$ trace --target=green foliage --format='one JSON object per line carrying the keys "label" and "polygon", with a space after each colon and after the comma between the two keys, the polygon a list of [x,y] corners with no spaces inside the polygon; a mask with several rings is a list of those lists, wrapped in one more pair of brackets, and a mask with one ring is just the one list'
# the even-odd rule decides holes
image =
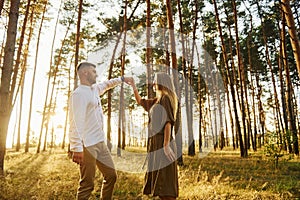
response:
{"label": "green foliage", "polygon": [[284,155],[282,151],[282,145],[278,139],[278,133],[274,132],[268,132],[266,136],[266,143],[264,147],[266,148],[264,150],[266,154],[274,163],[274,165],[276,169],[278,168],[279,158],[283,156]]}

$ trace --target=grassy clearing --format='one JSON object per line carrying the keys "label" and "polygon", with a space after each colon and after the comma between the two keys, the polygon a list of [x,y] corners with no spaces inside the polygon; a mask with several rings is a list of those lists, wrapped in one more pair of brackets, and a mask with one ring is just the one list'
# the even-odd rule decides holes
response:
{"label": "grassy clearing", "polygon": [[[249,157],[245,159],[239,158],[239,153],[235,151],[226,150],[219,152],[213,152],[201,159],[197,156],[191,157],[184,155],[184,161],[185,165],[179,167],[180,195],[179,199],[254,199],[300,199],[300,162],[299,158],[294,158],[282,157],[280,161],[277,169],[275,169],[274,164],[271,160],[260,153],[250,153]],[[14,200],[15,199],[74,199],[78,183],[79,172],[76,164],[72,163],[68,157],[66,152],[60,150],[56,150],[52,152],[44,152],[39,154],[31,153],[22,153],[8,152],[5,161],[5,168],[6,176],[0,179],[0,199]],[[142,195],[144,173],[133,173],[122,171],[118,171],[118,178],[114,192],[114,199],[143,199],[147,200],[152,198]],[[91,199],[99,199],[102,177],[98,171],[96,175],[95,190],[92,195]],[[138,162],[133,160],[130,164],[133,166]],[[138,149],[129,149],[133,152],[138,152]],[[114,164],[120,165],[118,159]]]}

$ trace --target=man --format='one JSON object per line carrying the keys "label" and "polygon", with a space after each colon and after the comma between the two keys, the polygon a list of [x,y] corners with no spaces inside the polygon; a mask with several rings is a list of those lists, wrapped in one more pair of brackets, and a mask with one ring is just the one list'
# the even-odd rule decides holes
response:
{"label": "man", "polygon": [[78,65],[77,70],[80,82],[80,84],[70,96],[70,131],[69,133],[70,149],[73,153],[72,159],[76,163],[80,165],[80,180],[77,195],[77,199],[88,199],[90,196],[94,188],[94,183],[96,167],[100,170],[103,176],[103,181],[101,191],[101,199],[111,199],[115,182],[116,182],[117,176],[112,158],[105,142],[105,134],[103,130],[103,112],[99,96],[109,89],[114,87],[122,83],[122,81],[129,83],[132,81],[132,77],[124,77],[111,79],[96,85],[96,80],[97,76],[96,71],[96,67],[94,64],[87,62],[83,62]]}

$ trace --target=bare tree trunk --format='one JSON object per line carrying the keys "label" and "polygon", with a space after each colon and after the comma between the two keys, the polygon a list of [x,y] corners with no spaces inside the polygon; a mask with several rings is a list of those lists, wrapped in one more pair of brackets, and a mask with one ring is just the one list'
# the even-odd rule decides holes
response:
{"label": "bare tree trunk", "polygon": [[[69,23],[65,34],[63,40],[62,38],[62,43],[58,54],[57,57],[57,61],[55,64],[53,71],[52,70],[52,62],[54,45],[55,37],[56,33],[54,36],[52,44],[52,47],[50,59],[50,66],[49,70],[47,88],[46,95],[43,112],[43,117],[40,130],[39,139],[38,143],[37,152],[40,152],[41,139],[42,137],[43,128],[45,125],[45,120],[50,111],[50,108],[52,104],[53,95],[54,89],[56,82],[57,75],[58,69],[60,65],[61,61],[61,57],[68,33],[70,29],[72,23],[70,20],[70,23]],[[52,75],[53,77],[52,85],[49,103],[49,106],[47,107],[48,96],[50,87],[50,82]],[[46,130],[48,130],[48,125],[46,125]],[[74,19],[74,14],[73,17]]]}
{"label": "bare tree trunk", "polygon": [[18,22],[19,10],[20,0],[14,0],[16,1],[11,1],[11,5],[10,9],[8,26],[6,43],[4,51],[4,58],[2,70],[0,89],[0,175],[4,175],[4,162],[6,147],[6,141],[9,121],[12,109],[11,95],[10,90],[11,77],[12,73],[12,68],[14,60],[15,45],[16,41],[17,26]]}
{"label": "bare tree trunk", "polygon": [[282,107],[283,119],[284,123],[283,132],[282,134],[284,139],[282,140],[283,146],[283,147],[286,151],[289,147],[289,152],[292,152],[292,148],[290,143],[288,139],[287,141],[287,137],[286,134],[289,128],[288,127],[288,118],[286,110],[287,110],[287,102],[285,94],[286,92],[285,83],[284,85],[285,80],[283,74],[284,69],[288,67],[284,67],[285,65],[287,66],[288,64],[287,60],[286,45],[286,33],[285,28],[286,24],[284,14],[281,10],[282,15],[282,19],[281,22],[282,26],[278,25],[280,32],[280,57],[278,62],[279,68],[279,73],[281,97]]}
{"label": "bare tree trunk", "polygon": [[[33,88],[31,88],[31,93],[29,105],[29,116],[27,126],[26,138],[25,147],[25,151],[26,153],[29,152],[29,146],[30,130],[30,126],[32,102],[32,94]],[[27,52],[29,50],[29,46],[33,35],[34,27],[35,25],[33,21],[34,21],[34,13],[35,9],[34,8],[31,10],[30,19],[30,23],[28,43],[26,49]],[[24,54],[24,60],[25,60],[22,71],[23,72],[25,73],[26,71],[27,60],[27,56],[26,54],[26,58]],[[32,80],[34,80],[33,78]],[[25,77],[25,74],[24,75]],[[33,85],[33,82],[32,83]]]}
{"label": "bare tree trunk", "polygon": [[147,96],[149,99],[154,97],[154,95],[152,85],[152,79],[151,81],[152,73],[152,55],[151,42],[150,44],[151,38],[151,5],[150,0],[146,0],[147,7],[146,26],[146,56],[147,74],[146,72],[147,80]]}
{"label": "bare tree trunk", "polygon": [[[16,93],[17,95],[20,91],[20,113],[22,113],[22,112],[24,92],[25,75],[27,68],[27,62],[29,49],[33,33],[33,29],[30,29],[28,36],[27,43],[25,46],[26,47],[24,51],[23,56],[24,59],[21,66],[21,71],[20,80],[18,86],[18,88]],[[16,151],[19,151],[21,146],[20,143],[21,121],[22,123],[22,114],[21,114],[19,118],[18,133],[16,149]],[[29,145],[29,136],[26,135],[25,152],[29,152],[28,151]],[[20,55],[21,57],[21,53],[22,49],[20,48],[17,50],[21,52],[18,52],[17,57]],[[18,66],[17,68],[19,68],[19,64],[18,65],[16,60],[15,69],[16,69],[17,64]],[[17,59],[20,63],[20,58],[18,59],[18,58]],[[33,15],[33,11],[32,10],[31,15]],[[15,72],[17,74],[18,74],[16,70]],[[26,144],[28,147],[28,148],[26,148]],[[32,17],[33,16],[29,17],[32,18]],[[15,100],[17,99],[16,97]],[[28,136],[28,140],[27,138]]]}
{"label": "bare tree trunk", "polygon": [[[178,11],[180,24],[180,30],[182,50],[182,68],[184,75],[184,80],[183,80],[185,95],[185,107],[187,120],[188,132],[188,146],[189,144],[188,151],[188,155],[193,156],[195,155],[195,143],[193,138],[191,112],[190,107],[191,109],[190,91],[191,85],[190,78],[187,73],[189,70],[187,67],[187,60],[188,56],[186,50],[185,40],[183,26],[181,8],[181,4],[179,0],[177,0]],[[194,19],[197,20],[197,17]]]}
{"label": "bare tree trunk", "polygon": [[189,96],[189,117],[190,121],[189,126],[189,135],[191,135],[191,142],[189,155],[195,155],[195,143],[193,129],[193,99],[194,92],[193,89],[193,67],[194,59],[196,44],[195,45],[196,39],[196,33],[197,29],[198,11],[199,13],[198,6],[198,2],[199,1],[195,0],[195,9],[194,11],[195,15],[194,19],[193,28],[192,46],[192,50],[190,63],[189,68],[189,86],[190,84],[188,96]]}
{"label": "bare tree trunk", "polygon": [[[120,95],[119,110],[119,114],[118,133],[118,142],[117,155],[120,156],[121,156],[121,149],[124,149],[125,147],[125,140],[124,142],[125,136],[125,118],[124,113],[123,113],[125,108],[124,105],[124,85],[122,82],[121,87]],[[122,32],[124,32],[124,36],[122,45],[121,62],[121,76],[124,76],[125,65],[126,59],[126,46],[127,26],[127,0],[125,0],[124,4],[125,4],[123,8],[124,8],[124,14],[123,19],[124,21],[123,28]]]}
{"label": "bare tree trunk", "polygon": [[[200,63],[199,61],[198,68],[198,96],[199,112],[199,125],[198,129],[199,137],[199,153],[202,153],[202,147],[203,143],[202,136],[202,120],[203,116],[202,107],[202,98],[201,85],[202,77],[201,79],[200,67]],[[199,57],[200,57],[198,52],[197,50],[198,60],[200,60]]]}
{"label": "bare tree trunk", "polygon": [[243,157],[245,154],[245,152],[242,137],[241,129],[238,115],[237,106],[236,95],[235,97],[234,81],[232,75],[230,74],[228,60],[226,48],[223,36],[220,19],[219,20],[219,16],[217,4],[215,0],[213,0],[216,17],[216,19],[218,26],[219,33],[222,45],[221,44],[223,59],[225,64],[227,77],[228,77],[228,83],[229,83],[232,100],[233,110],[234,110],[235,124],[237,132],[237,136],[239,140],[240,148],[240,155]]}
{"label": "bare tree trunk", "polygon": [[[22,89],[23,91],[25,79],[25,75],[27,68],[26,70],[27,66],[27,63],[29,48],[33,34],[33,28],[31,28],[29,34],[28,34],[29,36],[25,51],[26,53],[24,55],[24,60],[22,66],[21,76],[22,86],[21,85]],[[30,151],[29,150],[29,133],[26,133],[25,151],[26,152]],[[22,103],[23,101],[23,96],[22,98]]]}
{"label": "bare tree trunk", "polygon": [[[67,142],[65,142],[67,131],[68,122],[69,116],[69,99],[71,92],[71,68],[68,68],[68,94],[67,92],[68,99],[66,109],[66,115],[64,128],[64,132],[62,144],[62,149],[66,148],[65,147],[65,143]],[[70,62],[70,67],[73,60],[73,56]]]}
{"label": "bare tree trunk", "polygon": [[61,10],[62,2],[58,11],[57,18],[55,25],[54,32],[54,36],[52,40],[51,51],[49,66],[49,69],[47,83],[45,100],[43,108],[42,119],[40,130],[40,134],[39,132],[40,138],[42,135],[45,122],[47,106],[48,97],[49,93],[50,79],[51,81],[52,72],[51,72],[53,56],[54,49],[54,45],[56,36],[58,23],[59,21],[59,17]]}
{"label": "bare tree trunk", "polygon": [[23,103],[24,91],[24,87],[25,77],[23,72],[21,76],[21,80],[20,85],[21,83],[20,92],[20,104],[19,113],[22,113],[19,116],[18,123],[17,138],[16,149],[17,153],[20,149],[21,147],[20,141],[21,133],[21,125],[22,119]]}
{"label": "bare tree trunk", "polygon": [[[110,151],[111,151],[112,146],[111,139],[111,114],[112,110],[111,106],[112,92],[113,91],[109,90],[107,92],[107,103],[108,101],[107,109],[108,107],[107,114],[107,144]],[[109,69],[108,76],[108,80],[112,78],[112,72],[114,64],[114,62],[116,51],[118,47],[121,37],[123,33],[122,31],[121,31],[118,36],[112,56]]]}
{"label": "bare tree trunk", "polygon": [[258,12],[260,17],[262,29],[264,45],[265,45],[265,51],[267,63],[267,65],[269,68],[270,74],[271,72],[271,76],[273,87],[274,95],[274,99],[276,111],[275,115],[277,119],[276,121],[275,119],[275,128],[278,124],[282,124],[282,122],[280,108],[279,102],[277,89],[276,84],[275,76],[273,72],[273,68],[269,53],[269,50],[267,42],[267,38],[265,34],[264,27],[264,21],[259,2],[256,2],[257,8],[258,8]]}
{"label": "bare tree trunk", "polygon": [[[124,23],[123,28],[124,34],[123,45],[122,58],[121,75],[124,76],[125,67],[126,59],[126,45],[127,27],[127,10],[128,2],[129,1],[125,0],[125,4],[124,17]],[[122,101],[121,101],[120,105],[122,105],[122,109],[120,110],[122,119],[122,148],[124,151],[126,144],[126,126],[125,109],[125,103],[124,92],[124,88],[123,89],[123,90],[121,93],[122,97]],[[124,85],[122,82],[122,88]]]}
{"label": "bare tree trunk", "polygon": [[[252,15],[250,10],[248,10],[249,12],[251,24],[250,25],[250,30],[248,34],[247,41],[247,49],[249,66],[250,74],[250,87],[252,90],[252,96],[251,94],[252,100],[252,105],[253,121],[254,135],[251,134],[252,147],[255,152],[257,149],[257,125],[256,114],[255,97],[255,93],[254,82],[252,74],[253,73],[252,54],[252,45],[251,47],[252,41],[252,32],[253,30]],[[250,114],[250,109],[248,111]]]}
{"label": "bare tree trunk", "polygon": [[247,157],[248,155],[248,139],[246,127],[246,113],[245,104],[243,103],[248,103],[244,101],[245,89],[245,73],[242,58],[240,50],[239,37],[238,26],[237,17],[237,13],[236,4],[235,0],[232,0],[234,15],[235,30],[236,42],[236,51],[238,59],[238,65],[240,81],[240,85],[241,103],[242,121],[243,126],[244,140],[244,155],[243,153],[242,157]]}
{"label": "bare tree trunk", "polygon": [[[34,69],[32,81],[31,92],[29,108],[29,114],[28,121],[27,134],[29,137],[31,126],[31,120],[32,106],[33,96],[35,84],[35,80],[37,64],[39,49],[40,37],[42,29],[44,18],[46,12],[47,4],[49,2],[45,1],[43,12],[40,24],[39,29],[37,40],[36,51],[34,67]],[[29,148],[28,146],[27,148]]]}
{"label": "bare tree trunk", "polygon": [[[111,139],[111,114],[112,110],[111,106],[112,92],[113,91],[109,90],[107,92],[107,104],[108,102],[107,109],[107,145],[110,151],[111,151],[112,146]],[[112,72],[114,64],[115,54],[116,56],[116,51],[118,47],[120,40],[123,34],[123,31],[120,31],[119,35],[118,35],[114,49],[112,55],[109,69],[108,76],[108,80],[112,78]],[[135,8],[129,18],[128,21],[132,18],[134,13],[140,2],[140,0],[139,0],[136,5]]]}
{"label": "bare tree trunk", "polygon": [[[284,66],[286,77],[285,82],[286,80],[286,101],[287,109],[286,111],[288,115],[288,120],[289,128],[288,128],[286,137],[287,137],[288,148],[290,153],[295,153],[296,155],[300,155],[299,154],[298,137],[297,132],[296,120],[294,111],[293,92],[292,83],[290,75],[290,72],[287,60],[287,54],[284,46],[283,52],[284,62]],[[282,27],[283,29],[286,27]],[[292,143],[293,145],[290,144]]]}
{"label": "bare tree trunk", "polygon": [[[171,56],[172,68],[175,72],[173,76],[173,79],[177,96],[179,97],[180,93],[179,88],[179,81],[177,72],[178,68],[177,64],[176,51],[175,41],[174,30],[173,16],[172,11],[171,2],[170,0],[166,0],[166,5],[167,15],[168,25],[170,40],[171,52]],[[179,165],[183,165],[182,152],[182,141],[181,122],[181,103],[182,102],[178,101],[178,110],[175,125],[175,132],[176,138],[180,138],[178,142],[176,142],[177,146],[178,159],[178,163]]]}
{"label": "bare tree trunk", "polygon": [[283,11],[284,11],[287,24],[288,30],[290,36],[290,40],[293,50],[295,60],[298,71],[299,78],[300,76],[300,44],[297,33],[296,29],[293,14],[290,5],[290,0],[281,0],[282,4]]}
{"label": "bare tree trunk", "polygon": [[[13,74],[12,82],[11,86],[12,90],[11,91],[12,95],[12,99],[13,99],[15,86],[17,81],[18,74],[20,62],[21,62],[21,58],[22,52],[26,52],[24,53],[27,54],[26,51],[22,51],[25,35],[26,28],[28,19],[28,17],[31,5],[31,0],[28,0],[26,7],[26,9],[24,19],[20,36],[19,46],[18,47],[15,64]],[[18,91],[17,91],[15,96],[15,100],[18,93]],[[19,84],[17,88],[18,88],[17,90],[19,90],[20,84]],[[13,103],[13,100],[12,101]]]}
{"label": "bare tree trunk", "polygon": [[[290,70],[289,72],[288,62],[286,62],[286,57],[287,59],[285,52],[284,53],[284,64],[286,75],[286,84],[287,92],[286,97],[288,116],[289,125],[291,133],[290,138],[292,138],[293,147],[293,151],[291,151],[297,155],[299,155],[298,133],[297,132],[296,120],[295,116],[294,109],[292,94],[293,90],[292,88],[292,84],[290,76]],[[298,71],[299,76],[300,78],[300,46],[298,38],[295,27],[294,19],[292,13],[289,0],[282,0],[283,5],[282,3],[283,12],[284,12],[290,37],[290,41],[292,45],[294,55]],[[283,30],[286,27],[282,27]],[[289,144],[289,148],[290,150],[290,146]],[[289,143],[289,138],[288,141]]]}
{"label": "bare tree trunk", "polygon": [[79,62],[79,51],[80,37],[81,33],[80,32],[81,25],[81,21],[83,5],[83,0],[77,0],[79,1],[78,10],[77,27],[76,41],[75,46],[75,62],[74,79],[74,89],[77,88],[78,84],[78,81],[77,72],[76,68]]}

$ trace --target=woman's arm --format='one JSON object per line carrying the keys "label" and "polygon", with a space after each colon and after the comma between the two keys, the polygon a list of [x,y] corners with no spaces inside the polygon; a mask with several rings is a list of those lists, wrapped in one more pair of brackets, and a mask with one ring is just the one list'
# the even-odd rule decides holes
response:
{"label": "woman's arm", "polygon": [[137,103],[140,105],[141,100],[141,96],[139,94],[134,81],[130,82],[131,87],[132,86],[134,93],[135,98]]}
{"label": "woman's arm", "polygon": [[134,85],[133,89],[135,98],[138,104],[140,105],[141,100],[141,96],[139,94],[137,89],[135,85]]}
{"label": "woman's arm", "polygon": [[164,142],[163,144],[164,152],[168,159],[173,162],[174,161],[176,160],[176,156],[174,152],[171,148],[170,145],[171,129],[171,124],[172,123],[168,122],[165,124],[164,133]]}

